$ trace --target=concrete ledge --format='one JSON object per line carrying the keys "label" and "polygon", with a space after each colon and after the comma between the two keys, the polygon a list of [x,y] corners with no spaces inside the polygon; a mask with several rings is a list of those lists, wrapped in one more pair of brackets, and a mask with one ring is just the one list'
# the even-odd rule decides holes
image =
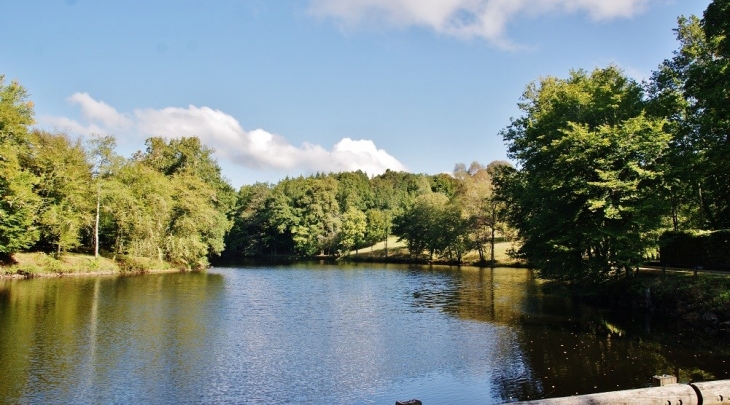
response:
{"label": "concrete ledge", "polygon": [[730,405],[730,380],[718,380],[720,381],[705,382],[690,384],[673,384],[657,387],[592,394],[521,402],[519,404],[571,405],[583,404],[600,405],[689,405]]}
{"label": "concrete ledge", "polygon": [[718,380],[720,381],[701,382],[690,384],[701,396],[702,401],[701,405],[730,405],[730,380]]}

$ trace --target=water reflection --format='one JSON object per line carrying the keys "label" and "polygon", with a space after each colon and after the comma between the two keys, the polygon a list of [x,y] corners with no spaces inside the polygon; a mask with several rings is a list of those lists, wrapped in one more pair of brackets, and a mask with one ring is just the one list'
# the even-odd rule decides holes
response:
{"label": "water reflection", "polygon": [[467,268],[454,272],[450,269],[440,269],[444,276],[436,285],[433,280],[423,284],[413,292],[414,305],[424,307],[437,307],[457,317],[508,325],[516,327],[516,343],[519,347],[512,351],[502,348],[498,352],[522,357],[527,366],[522,373],[494,373],[494,385],[503,399],[517,398],[526,399],[573,395],[650,386],[652,375],[667,373],[678,375],[683,382],[729,378],[730,351],[722,340],[704,339],[690,331],[677,331],[659,323],[652,332],[650,316],[643,314],[614,314],[579,303],[567,296],[544,294],[539,287],[540,283],[530,271],[503,269],[479,269]]}
{"label": "water reflection", "polygon": [[[0,402],[67,403],[94,402],[125,402],[127,391],[138,390],[146,384],[153,385],[142,389],[165,390],[159,381],[192,380],[184,364],[201,356],[199,342],[204,341],[208,332],[200,322],[202,307],[209,305],[208,297],[222,286],[222,275],[184,274],[169,274],[128,277],[70,278],[3,281],[0,285],[0,365],[3,377],[0,386]],[[122,383],[131,388],[118,389]],[[174,389],[185,389],[185,384]]]}
{"label": "water reflection", "polygon": [[287,266],[260,266],[214,269],[206,273],[163,274],[134,277],[71,278],[0,281],[0,402],[69,403],[107,402],[360,403],[391,403],[398,399],[418,398],[427,403],[487,403],[645,386],[653,374],[681,369],[687,379],[693,374],[728,379],[725,362],[730,360],[725,346],[700,344],[675,331],[664,333],[661,325],[648,326],[643,318],[613,317],[563,296],[544,294],[531,271],[520,269],[478,269],[472,268],[299,264]]}

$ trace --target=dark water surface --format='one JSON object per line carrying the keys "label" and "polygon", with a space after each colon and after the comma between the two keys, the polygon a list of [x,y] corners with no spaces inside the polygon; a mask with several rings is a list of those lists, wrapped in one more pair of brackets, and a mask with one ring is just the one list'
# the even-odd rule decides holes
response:
{"label": "dark water surface", "polygon": [[695,339],[691,331],[675,331],[643,316],[611,315],[563,297],[543,294],[530,270],[502,268],[490,269],[402,266],[301,264],[290,266],[257,266],[211,269],[203,273],[158,274],[126,277],[91,277],[0,281],[0,403],[191,403],[392,404],[397,400],[420,398],[424,404],[484,404],[649,386],[652,374],[680,372],[680,380],[729,379],[730,357],[726,343]]}

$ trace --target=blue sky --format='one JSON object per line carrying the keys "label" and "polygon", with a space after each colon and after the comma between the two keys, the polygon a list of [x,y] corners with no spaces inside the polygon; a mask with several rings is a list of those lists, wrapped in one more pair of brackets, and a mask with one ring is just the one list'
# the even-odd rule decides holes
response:
{"label": "blue sky", "polygon": [[235,187],[259,181],[275,182],[288,175],[361,169],[375,175],[388,168],[430,174],[451,171],[455,164],[506,159],[505,145],[498,133],[519,113],[516,104],[527,83],[547,75],[566,77],[570,69],[592,69],[614,63],[638,80],[644,79],[678,47],[672,31],[679,15],[701,15],[710,0],[153,0],[99,1],[83,0],[0,0],[0,73],[25,85],[35,106],[37,126],[78,136],[93,133],[116,135],[120,153],[126,156],[144,148],[144,139],[151,136],[198,136],[214,150],[226,176]]}

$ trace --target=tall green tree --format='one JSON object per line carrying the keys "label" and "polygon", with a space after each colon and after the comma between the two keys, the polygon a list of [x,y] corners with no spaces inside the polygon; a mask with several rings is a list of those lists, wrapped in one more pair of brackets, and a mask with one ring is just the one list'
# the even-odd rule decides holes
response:
{"label": "tall green tree", "polygon": [[231,225],[225,213],[218,210],[216,206],[217,190],[201,178],[190,173],[179,173],[169,178],[172,188],[172,204],[169,222],[166,228],[164,244],[165,257],[167,261],[184,265],[194,268],[205,267],[208,263],[207,257],[220,255],[224,248],[224,238]]}
{"label": "tall green tree", "polygon": [[28,154],[21,157],[24,166],[34,173],[39,180],[33,190],[42,198],[42,204],[35,222],[41,232],[38,247],[42,249],[53,248],[57,257],[63,252],[78,247],[81,243],[82,231],[88,228],[92,209],[90,189],[91,169],[84,149],[80,141],[72,141],[66,134],[60,133],[56,134],[44,131],[31,131],[31,146]]}
{"label": "tall green tree", "polygon": [[366,214],[361,211],[354,206],[350,206],[341,217],[340,241],[339,241],[341,249],[345,252],[349,252],[353,247],[358,255],[358,249],[363,243],[365,239],[367,223],[367,219]]}
{"label": "tall green tree", "polygon": [[308,256],[327,253],[334,253],[341,222],[339,206],[336,198],[337,192],[337,181],[332,178],[310,178],[304,180],[302,193],[294,199],[293,204],[298,214],[298,221],[292,228],[292,238],[298,252],[303,255]]}
{"label": "tall green tree", "polygon": [[373,194],[371,188],[371,184],[367,174],[362,171],[357,171],[353,172],[346,172],[338,173],[333,176],[337,181],[337,199],[339,206],[343,213],[353,206],[362,212],[368,209],[373,205]]}
{"label": "tall green tree", "polygon": [[490,252],[490,262],[495,263],[495,241],[497,232],[505,233],[505,225],[503,218],[504,205],[496,196],[494,190],[494,179],[497,172],[502,168],[511,166],[508,162],[496,161],[486,166],[473,162],[468,168],[463,164],[456,164],[454,171],[454,177],[460,181],[460,187],[456,197],[456,202],[461,206],[468,223],[469,238],[471,242],[471,247],[477,250],[481,262],[486,263],[487,259],[486,253]]}
{"label": "tall green tree", "polygon": [[508,208],[508,218],[521,240],[519,254],[538,268],[544,277],[585,281],[601,279],[624,271],[629,272],[642,262],[645,251],[654,244],[667,208],[662,191],[663,157],[667,152],[670,135],[664,131],[664,120],[651,118],[644,113],[646,104],[641,86],[628,78],[615,66],[592,71],[572,71],[566,80],[548,76],[528,86],[519,105],[524,114],[515,120],[501,133],[508,146],[509,157],[518,162],[518,169],[509,171],[500,179],[498,192]]}
{"label": "tall green tree", "polygon": [[102,206],[106,208],[104,213],[107,218],[105,222],[111,224],[114,237],[113,245],[115,253],[131,256],[147,257],[162,261],[166,259],[167,239],[175,202],[174,198],[175,194],[174,186],[168,177],[154,169],[136,160],[130,160],[121,169],[114,178],[113,184],[117,186],[111,192],[102,194]]}
{"label": "tall green tree", "polygon": [[[113,177],[120,169],[124,163],[124,159],[119,156],[115,153],[116,143],[116,139],[110,135],[105,136],[93,135],[87,140],[86,150],[90,160],[91,166],[92,187],[95,195],[95,207],[92,240],[95,258],[99,256],[100,240],[99,229],[100,229],[102,205],[102,195],[105,191],[109,191],[110,181]],[[110,189],[114,189],[113,185]]]}
{"label": "tall green tree", "polygon": [[385,242],[385,255],[388,256],[388,245],[387,241],[392,227],[392,215],[390,211],[376,209],[372,209],[367,211],[366,215],[367,219],[367,224],[365,236],[366,243],[372,246],[377,243],[382,241]]}
{"label": "tall green tree", "polygon": [[667,185],[671,191],[672,212],[671,217],[675,230],[692,228],[707,229],[730,229],[730,165],[727,158],[730,148],[728,137],[730,130],[730,96],[727,91],[730,86],[730,46],[727,39],[730,14],[730,3],[726,0],[715,0],[710,3],[701,19],[694,16],[678,18],[678,27],[675,31],[680,46],[672,58],[664,61],[653,75],[648,87],[653,100],[653,109],[667,117],[672,135],[670,162],[671,170],[666,177]]}
{"label": "tall green tree", "polygon": [[429,193],[418,196],[412,205],[402,213],[394,218],[393,225],[393,232],[401,241],[405,241],[411,256],[419,258],[424,251],[428,251],[429,260],[433,259],[434,255],[448,246],[447,239],[444,235],[445,228],[443,223],[444,213],[449,202],[448,197],[441,193]]}
{"label": "tall green tree", "polygon": [[167,260],[193,267],[199,267],[207,264],[207,256],[220,255],[224,248],[224,238],[231,226],[236,194],[234,190],[222,175],[218,163],[212,156],[213,150],[202,144],[197,137],[186,137],[166,141],[160,138],[151,138],[147,140],[147,151],[135,156],[135,161],[152,169],[165,176],[170,184],[173,204],[170,208],[168,220],[163,236],[163,245],[158,247]]}
{"label": "tall green tree", "polygon": [[227,256],[259,256],[271,253],[270,249],[278,234],[270,225],[271,214],[268,208],[272,195],[272,186],[266,183],[256,183],[242,186],[237,195],[232,227],[226,238],[226,245],[225,252]]}
{"label": "tall green tree", "polygon": [[39,235],[39,231],[34,224],[34,219],[41,202],[39,197],[33,192],[33,188],[38,181],[35,175],[20,165],[19,156],[26,153],[29,149],[28,126],[33,123],[33,104],[27,98],[27,92],[21,85],[14,81],[6,85],[4,75],[0,75],[0,256],[7,256],[18,251],[29,247],[35,243]]}
{"label": "tall green tree", "polygon": [[235,205],[236,192],[222,175],[220,167],[213,156],[214,150],[202,144],[198,137],[188,137],[174,138],[167,141],[157,136],[146,140],[147,147],[145,153],[138,154],[135,158],[167,176],[183,173],[194,175],[216,190],[216,195],[213,202],[218,210],[230,215]]}

